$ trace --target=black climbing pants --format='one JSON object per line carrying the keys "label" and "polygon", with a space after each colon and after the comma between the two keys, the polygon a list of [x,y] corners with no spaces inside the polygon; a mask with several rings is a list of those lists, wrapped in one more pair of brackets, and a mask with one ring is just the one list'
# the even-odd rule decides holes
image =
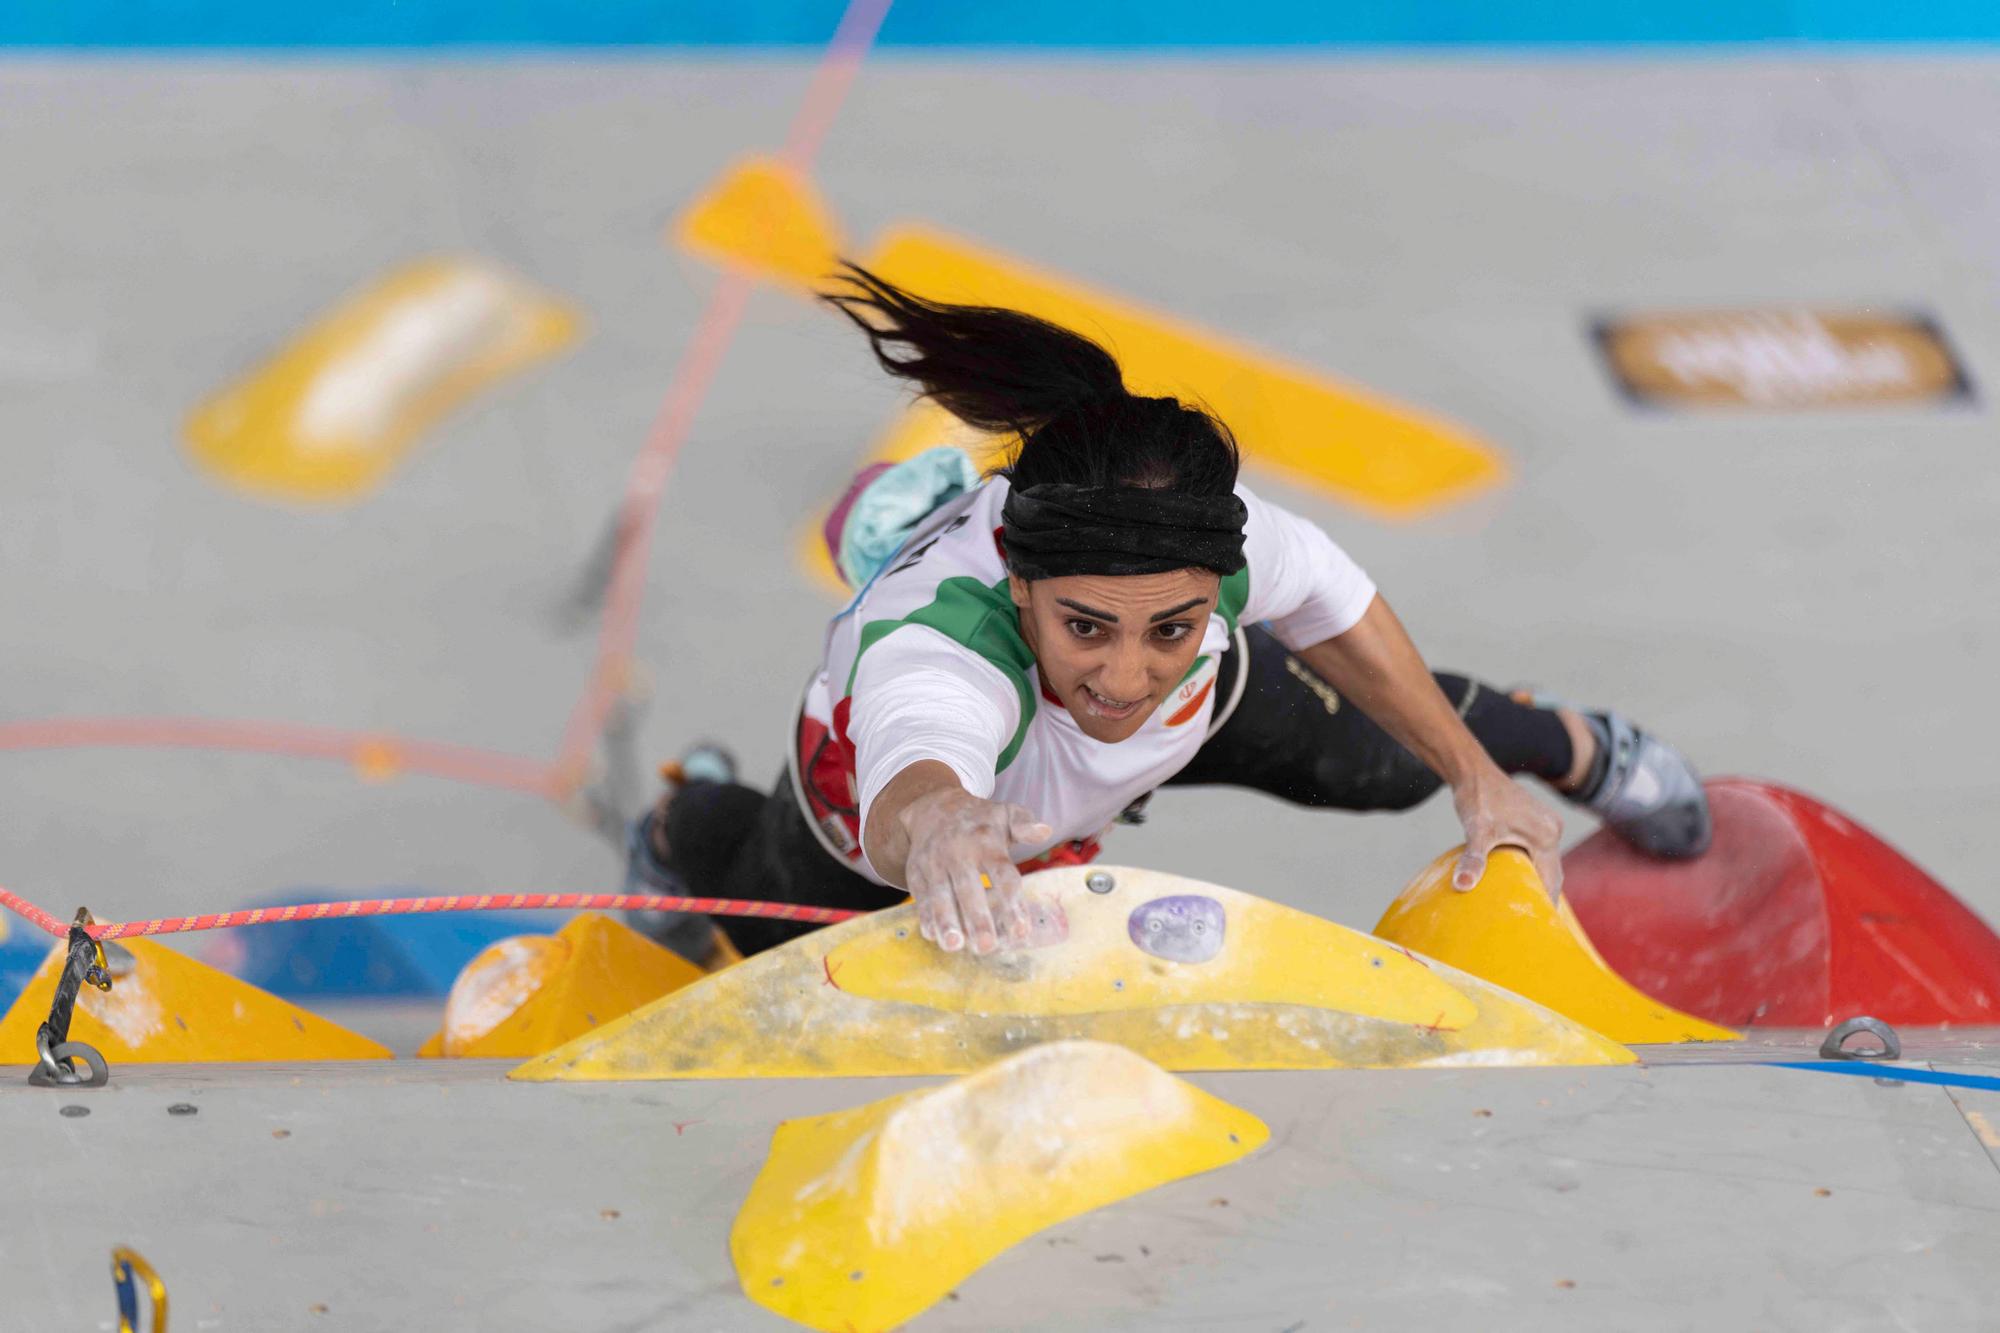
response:
{"label": "black climbing pants", "polygon": [[[1404,810],[1423,802],[1443,785],[1438,776],[1261,627],[1246,630],[1247,660],[1238,664],[1226,653],[1215,691],[1224,700],[1233,684],[1231,668],[1248,671],[1245,689],[1234,712],[1167,786],[1217,784],[1251,787],[1300,805],[1358,811]],[[1574,758],[1568,734],[1554,711],[1520,704],[1502,691],[1461,675],[1435,672],[1435,679],[1470,731],[1505,772],[1530,774],[1553,782],[1566,775]]]}
{"label": "black climbing pants", "polygon": [[[1214,693],[1220,702],[1233,696],[1237,672],[1248,673],[1235,709],[1168,786],[1220,784],[1253,788],[1305,806],[1364,811],[1410,809],[1442,786],[1439,777],[1260,627],[1246,630],[1246,652],[1224,654]],[[828,854],[812,833],[783,774],[772,794],[739,784],[691,783],[671,802],[666,829],[671,868],[694,894],[871,910],[904,901],[901,891],[875,884]],[[1573,756],[1568,734],[1553,711],[1517,704],[1501,691],[1463,676],[1438,673],[1438,683],[1473,733],[1503,770],[1557,780],[1569,770]],[[719,922],[743,953],[760,951],[814,929],[802,924],[742,918]]]}

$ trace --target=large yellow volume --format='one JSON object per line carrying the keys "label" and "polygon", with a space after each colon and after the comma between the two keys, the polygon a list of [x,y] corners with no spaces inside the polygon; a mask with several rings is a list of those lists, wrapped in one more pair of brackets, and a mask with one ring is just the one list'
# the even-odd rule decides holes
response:
{"label": "large yellow volume", "polygon": [[495,942],[465,965],[448,993],[443,1027],[418,1054],[476,1058],[523,1058],[547,1051],[703,976],[702,970],[661,945],[602,913],[583,913],[552,935],[515,936]]}
{"label": "large yellow volume", "polygon": [[1640,992],[1613,971],[1592,946],[1566,901],[1553,904],[1527,855],[1505,847],[1490,857],[1483,878],[1473,890],[1459,893],[1449,882],[1459,851],[1446,852],[1422,872],[1391,905],[1374,930],[1377,935],[1509,988],[1622,1043],[1666,1043],[1733,1040],[1740,1034],[1672,1008]]}
{"label": "large yellow volume", "polygon": [[947,1074],[971,1071],[1009,1053],[1052,1040],[1082,1038],[1117,1042],[1172,1070],[1446,1066],[1463,1063],[1535,1065],[1631,1063],[1631,1053],[1598,1034],[1493,985],[1358,932],[1247,894],[1154,871],[1114,867],[1066,867],[1028,877],[1041,912],[1066,924],[1063,943],[981,958],[966,952],[947,954],[921,939],[908,904],[813,933],[705,978],[514,1070],[518,1080],[562,1080]]}
{"label": "large yellow volume", "polygon": [[[302,1061],[390,1058],[391,1052],[382,1045],[154,941],[136,938],[105,945],[113,959],[111,991],[81,988],[69,1037],[96,1047],[114,1067],[121,1062]],[[0,1024],[0,1058],[23,1063],[34,1060],[36,1031],[46,1018],[66,956],[60,944],[42,964]]]}
{"label": "large yellow volume", "polygon": [[844,1112],[784,1123],[731,1231],[731,1254],[746,1295],[781,1315],[827,1333],[876,1333],[917,1316],[994,1256],[1052,1224],[1177,1179],[1233,1162],[1267,1141],[1268,1129],[1258,1118],[1183,1082],[1126,1049],[1098,1042],[1066,1041],[1024,1051],[944,1086],[893,1097]]}
{"label": "large yellow volume", "polygon": [[197,407],[187,424],[192,455],[226,480],[249,491],[303,500],[348,500],[372,490],[427,426],[478,389],[553,353],[573,339],[579,321],[569,310],[505,273],[477,261],[445,257],[409,264],[332,310],[265,365]]}

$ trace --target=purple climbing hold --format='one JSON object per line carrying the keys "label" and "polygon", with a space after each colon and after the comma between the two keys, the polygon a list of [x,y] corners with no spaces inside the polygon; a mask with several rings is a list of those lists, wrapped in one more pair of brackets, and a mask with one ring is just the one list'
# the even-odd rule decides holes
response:
{"label": "purple climbing hold", "polygon": [[1225,933],[1224,908],[1214,899],[1200,895],[1175,895],[1155,899],[1136,908],[1128,919],[1128,933],[1139,949],[1154,956],[1183,963],[1198,963],[1212,960],[1221,950]]}

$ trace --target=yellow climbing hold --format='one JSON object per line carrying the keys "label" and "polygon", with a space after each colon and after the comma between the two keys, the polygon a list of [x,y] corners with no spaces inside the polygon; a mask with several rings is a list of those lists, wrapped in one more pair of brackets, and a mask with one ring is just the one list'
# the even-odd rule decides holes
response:
{"label": "yellow climbing hold", "polygon": [[1631,1053],[1601,1036],[1493,985],[1324,920],[1233,890],[1138,868],[1065,867],[1028,878],[1042,910],[1066,919],[1069,939],[1058,945],[980,958],[923,944],[909,905],[857,918],[749,958],[515,1069],[512,1078],[538,1080],[962,1074],[1022,1048],[1061,1039],[1113,1040],[1171,1070],[1631,1063]]}
{"label": "yellow climbing hold", "polygon": [[[95,1046],[114,1067],[121,1062],[301,1061],[390,1058],[388,1048],[155,941],[137,938],[105,944],[114,981],[109,993],[83,986],[73,1017],[70,1038]],[[58,944],[0,1022],[0,1051],[22,1060],[33,1059],[36,1030],[47,1015],[64,962],[64,949]]]}
{"label": "yellow climbing hold", "polygon": [[1472,433],[1444,419],[1173,317],[940,233],[913,227],[891,231],[868,262],[881,275],[930,299],[984,303],[1022,310],[1101,340],[1117,357],[1133,393],[1174,396],[1205,405],[1229,425],[1249,461],[1388,518],[1414,518],[1504,481],[1505,469],[1499,454]]}
{"label": "yellow climbing hold", "polygon": [[1426,868],[1392,904],[1375,928],[1375,934],[1508,988],[1623,1043],[1666,1043],[1733,1040],[1741,1035],[1651,999],[1618,976],[1595,951],[1566,901],[1552,904],[1527,855],[1504,848],[1491,857],[1478,887],[1462,894],[1449,883],[1458,851],[1448,852]]}
{"label": "yellow climbing hold", "polygon": [[[1059,947],[1026,951],[999,963],[964,951],[946,954],[912,930],[868,932],[827,950],[827,968],[847,995],[975,1015],[1075,1016],[1204,1004],[1295,1006],[1348,1013],[1393,1023],[1461,1028],[1477,1019],[1478,1007],[1438,973],[1356,931],[1244,894],[1207,887],[1201,895],[1217,906],[1188,918],[1188,934],[1215,930],[1219,951],[1197,964],[1146,954],[1134,943],[1128,910],[1098,910],[1086,899],[1068,919],[1068,939]],[[1172,919],[1154,914],[1145,924]]]}
{"label": "yellow climbing hold", "polygon": [[921,1313],[994,1256],[1052,1224],[1178,1179],[1234,1162],[1268,1140],[1268,1128],[1256,1117],[1183,1082],[1130,1051],[1101,1042],[1064,1041],[1018,1053],[954,1082],[837,1113],[779,1125],[769,1156],[731,1230],[731,1253],[745,1294],[780,1315],[819,1330],[866,1333],[893,1328]]}
{"label": "yellow climbing hold", "polygon": [[411,264],[341,304],[256,372],[197,407],[187,423],[188,444],[198,461],[231,483],[252,492],[302,500],[351,500],[373,489],[427,426],[476,391],[555,352],[574,338],[579,322],[569,310],[508,275],[475,260],[440,258]]}
{"label": "yellow climbing hold", "polygon": [[464,966],[448,994],[443,1027],[418,1054],[479,1058],[521,1058],[541,1054],[700,978],[703,970],[614,919],[598,913],[584,913],[551,936],[518,936],[496,941]]}
{"label": "yellow climbing hold", "polygon": [[717,185],[682,214],[676,224],[676,237],[685,248],[766,279],[816,288],[837,270],[840,244],[835,223],[807,178],[793,166],[771,159],[753,156],[734,165]]}

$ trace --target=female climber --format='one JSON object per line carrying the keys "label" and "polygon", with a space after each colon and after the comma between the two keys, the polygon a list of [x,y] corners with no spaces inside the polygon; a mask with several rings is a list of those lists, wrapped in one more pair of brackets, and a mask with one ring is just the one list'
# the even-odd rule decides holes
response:
{"label": "female climber", "polygon": [[[1013,442],[1004,464],[982,479],[958,450],[938,449],[857,484],[828,535],[858,595],[832,622],[796,717],[787,773],[770,795],[740,784],[724,751],[702,746],[683,759],[658,806],[635,826],[629,851],[633,889],[871,909],[913,898],[922,936],[946,951],[1020,946],[1030,930],[1021,872],[1089,860],[1114,821],[1138,822],[1144,802],[1161,785],[1234,784],[1305,805],[1358,811],[1407,809],[1447,784],[1466,834],[1453,885],[1472,889],[1496,846],[1523,847],[1552,895],[1560,888],[1559,817],[1508,775],[1529,773],[1658,857],[1695,857],[1709,844],[1709,815],[1699,779],[1680,753],[1611,711],[1588,712],[1430,669],[1366,573],[1320,529],[1240,485],[1238,448],[1225,425],[1194,404],[1128,392],[1114,357],[1090,339],[1014,310],[933,303],[852,265],[827,300],[864,331],[881,366],[966,423]],[[728,934],[745,953],[769,947],[805,928],[762,920],[735,920]],[[653,920],[654,933],[695,958],[712,938],[705,919]]]}

